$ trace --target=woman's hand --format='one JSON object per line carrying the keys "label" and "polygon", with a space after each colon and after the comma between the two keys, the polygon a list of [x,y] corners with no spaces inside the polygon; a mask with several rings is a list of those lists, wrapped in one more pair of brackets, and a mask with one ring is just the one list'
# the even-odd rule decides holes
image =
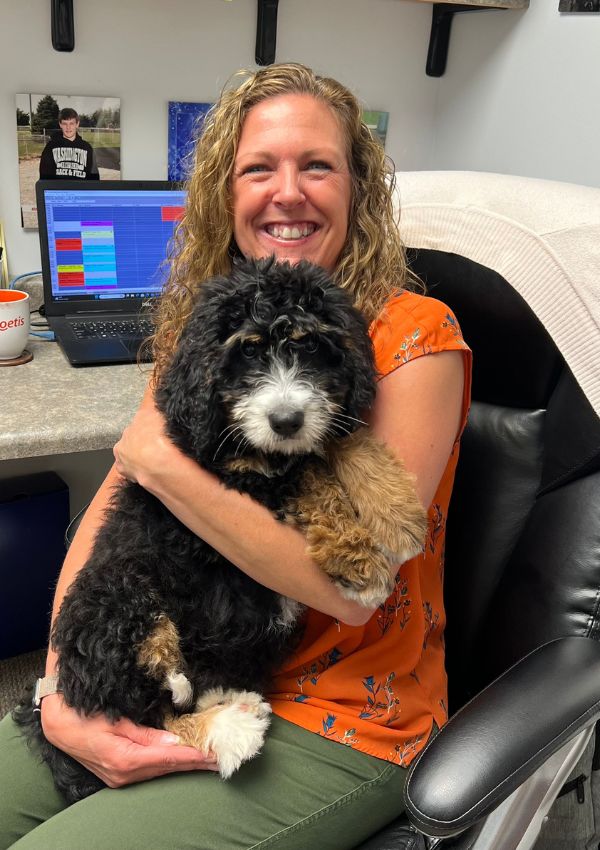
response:
{"label": "woman's hand", "polygon": [[43,698],[41,718],[45,736],[54,745],[70,755],[112,788],[119,787],[174,772],[197,770],[218,771],[218,766],[213,754],[204,754],[194,748],[178,745],[176,736],[166,731],[137,725],[125,718],[111,724],[103,714],[91,717],[82,716],[65,704],[60,693]]}
{"label": "woman's hand", "polygon": [[141,404],[130,424],[126,428],[113,450],[116,470],[121,476],[144,486],[155,470],[168,468],[181,454],[166,434],[164,417],[156,408],[151,390],[147,389]]}

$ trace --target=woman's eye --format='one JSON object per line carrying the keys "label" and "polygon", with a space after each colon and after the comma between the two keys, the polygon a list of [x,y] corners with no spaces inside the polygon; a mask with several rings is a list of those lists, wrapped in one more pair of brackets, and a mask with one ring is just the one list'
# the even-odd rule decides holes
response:
{"label": "woman's eye", "polygon": [[255,174],[262,173],[266,172],[270,170],[267,165],[261,164],[255,164],[246,167],[243,171],[244,174]]}
{"label": "woman's eye", "polygon": [[241,350],[243,355],[246,359],[253,359],[258,353],[258,346],[253,342],[248,341],[244,341],[241,346]]}
{"label": "woman's eye", "polygon": [[331,170],[331,166],[327,163],[323,161],[311,161],[307,166],[307,170]]}

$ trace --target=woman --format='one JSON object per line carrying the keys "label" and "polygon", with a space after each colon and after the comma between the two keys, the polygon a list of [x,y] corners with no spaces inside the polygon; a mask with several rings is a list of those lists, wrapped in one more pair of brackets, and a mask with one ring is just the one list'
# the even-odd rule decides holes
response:
{"label": "woman", "polygon": [[[238,848],[351,848],[399,814],[406,766],[446,718],[442,636],[444,623],[441,584],[445,518],[468,403],[470,357],[454,319],[443,304],[409,291],[403,250],[393,220],[390,182],[381,148],[361,122],[358,102],[343,86],[296,64],[264,67],[235,90],[225,92],[207,120],[200,142],[155,343],[156,375],[164,368],[188,312],[192,288],[210,275],[228,272],[234,252],[296,261],[304,257],[328,269],[370,319],[381,380],[370,422],[373,432],[401,457],[417,479],[419,498],[429,507],[430,529],[424,554],[396,568],[396,589],[386,604],[373,612],[343,597],[306,555],[300,533],[275,521],[265,509],[242,494],[225,489],[168,441],[150,391],[115,449],[115,464],[86,514],[62,570],[53,613],[88,554],[111,489],[121,476],[137,481],[164,502],[180,520],[259,582],[308,606],[304,637],[296,655],[276,677],[270,697],[275,716],[263,752],[225,784],[210,772],[216,768],[210,754],[179,746],[167,732],[74,715],[57,693],[43,698],[41,718],[47,738],[96,772],[110,787],[66,810],[46,770],[28,752],[9,719],[0,724],[0,847],[31,848]],[[57,659],[49,650],[46,674],[53,673]]]}

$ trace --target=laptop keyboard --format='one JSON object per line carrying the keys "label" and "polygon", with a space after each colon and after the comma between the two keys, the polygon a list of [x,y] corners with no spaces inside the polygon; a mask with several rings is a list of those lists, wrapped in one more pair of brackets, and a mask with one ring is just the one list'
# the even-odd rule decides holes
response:
{"label": "laptop keyboard", "polygon": [[69,323],[77,339],[84,339],[117,338],[121,339],[146,338],[154,332],[154,327],[151,321],[147,319],[139,319],[135,320],[110,320],[106,321],[94,320],[76,321]]}

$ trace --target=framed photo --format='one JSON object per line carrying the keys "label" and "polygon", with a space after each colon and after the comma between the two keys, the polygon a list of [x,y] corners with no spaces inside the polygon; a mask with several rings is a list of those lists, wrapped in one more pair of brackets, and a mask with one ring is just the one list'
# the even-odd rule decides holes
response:
{"label": "framed photo", "polygon": [[16,126],[18,146],[21,222],[24,229],[37,229],[37,212],[35,204],[35,184],[38,179],[121,179],[120,99],[111,97],[83,96],[29,93],[16,95]]}
{"label": "framed photo", "polygon": [[600,0],[560,0],[559,5],[559,12],[595,12],[600,13]]}
{"label": "framed photo", "polygon": [[186,180],[193,163],[193,155],[196,141],[201,135],[205,116],[212,104],[205,103],[169,101],[168,141],[168,180],[181,181]]}
{"label": "framed photo", "polygon": [[389,113],[382,111],[367,111],[363,111],[363,120],[370,130],[373,137],[379,140],[385,149],[385,144],[388,126]]}

